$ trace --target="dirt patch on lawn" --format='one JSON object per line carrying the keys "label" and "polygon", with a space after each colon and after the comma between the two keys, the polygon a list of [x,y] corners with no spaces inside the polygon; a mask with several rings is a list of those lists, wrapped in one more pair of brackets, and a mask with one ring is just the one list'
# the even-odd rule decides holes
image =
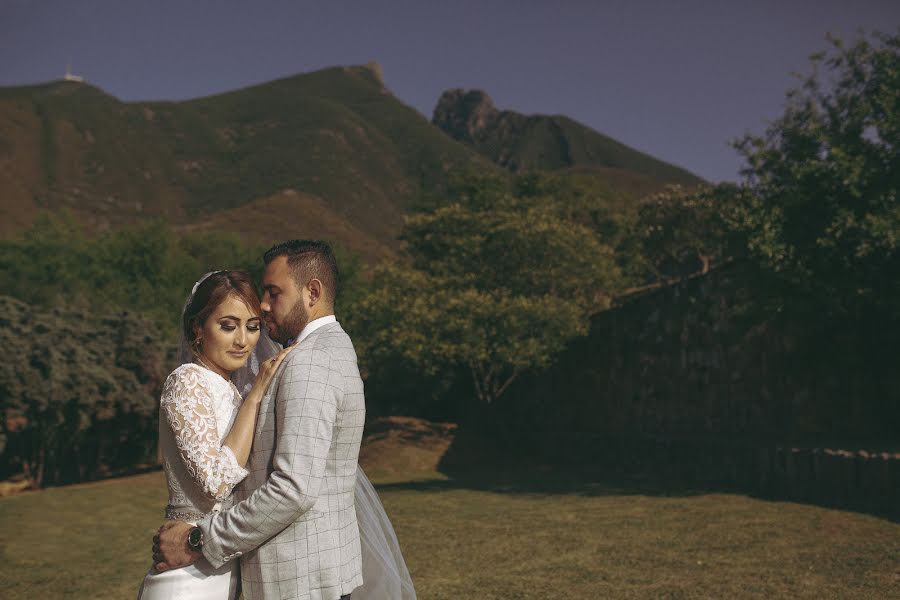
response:
{"label": "dirt patch on lawn", "polygon": [[438,466],[456,436],[457,425],[453,423],[434,422],[411,417],[391,416],[377,419],[366,426],[359,458],[360,464],[367,473],[396,474],[430,471],[438,471]]}

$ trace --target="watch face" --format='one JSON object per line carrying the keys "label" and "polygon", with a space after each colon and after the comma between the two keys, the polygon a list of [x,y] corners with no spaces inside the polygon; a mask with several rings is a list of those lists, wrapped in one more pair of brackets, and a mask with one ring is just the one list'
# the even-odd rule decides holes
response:
{"label": "watch face", "polygon": [[190,531],[188,539],[189,545],[195,548],[199,547],[201,543],[202,537],[202,530],[198,528],[195,528]]}

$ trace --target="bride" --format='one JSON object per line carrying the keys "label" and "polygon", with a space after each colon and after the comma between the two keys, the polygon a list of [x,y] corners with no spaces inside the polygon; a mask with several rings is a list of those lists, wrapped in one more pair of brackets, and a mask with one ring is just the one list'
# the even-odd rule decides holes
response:
{"label": "bride", "polygon": [[[294,347],[279,348],[262,329],[260,301],[248,274],[240,271],[219,271],[207,274],[194,285],[182,312],[182,340],[179,351],[180,366],[168,376],[161,396],[159,441],[169,494],[166,519],[192,523],[232,506],[231,491],[249,474],[245,468],[250,453],[260,404],[281,363]],[[353,600],[415,600],[415,592],[391,524],[371,484],[357,465],[354,499],[360,539],[363,585],[352,591]],[[214,567],[202,556],[192,564],[160,572],[153,566],[144,578],[138,596],[139,600],[181,599],[222,600],[237,598],[240,587],[240,568],[237,560]],[[154,553],[159,552],[159,536],[154,537]]]}

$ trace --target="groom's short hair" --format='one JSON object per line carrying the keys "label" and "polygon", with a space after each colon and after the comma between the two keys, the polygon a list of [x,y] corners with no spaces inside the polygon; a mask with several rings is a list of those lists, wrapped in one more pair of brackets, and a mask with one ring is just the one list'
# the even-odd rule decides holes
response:
{"label": "groom's short hair", "polygon": [[263,258],[266,265],[279,256],[285,256],[295,281],[298,287],[303,287],[312,279],[320,279],[332,301],[336,300],[339,287],[339,274],[336,259],[330,245],[324,241],[304,240],[290,240],[275,245],[265,253]]}

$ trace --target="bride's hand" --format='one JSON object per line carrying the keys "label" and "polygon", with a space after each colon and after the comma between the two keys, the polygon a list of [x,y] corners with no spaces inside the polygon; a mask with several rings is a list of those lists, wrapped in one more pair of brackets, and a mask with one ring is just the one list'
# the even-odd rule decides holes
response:
{"label": "bride's hand", "polygon": [[289,346],[281,351],[277,354],[261,363],[259,372],[253,386],[253,391],[258,391],[262,395],[268,387],[282,361],[293,348],[293,346]]}
{"label": "bride's hand", "polygon": [[257,376],[252,388],[243,401],[230,430],[223,441],[223,446],[228,446],[232,451],[239,465],[246,466],[254,435],[257,419],[263,398],[281,363],[293,348],[292,346],[285,349],[261,363]]}

